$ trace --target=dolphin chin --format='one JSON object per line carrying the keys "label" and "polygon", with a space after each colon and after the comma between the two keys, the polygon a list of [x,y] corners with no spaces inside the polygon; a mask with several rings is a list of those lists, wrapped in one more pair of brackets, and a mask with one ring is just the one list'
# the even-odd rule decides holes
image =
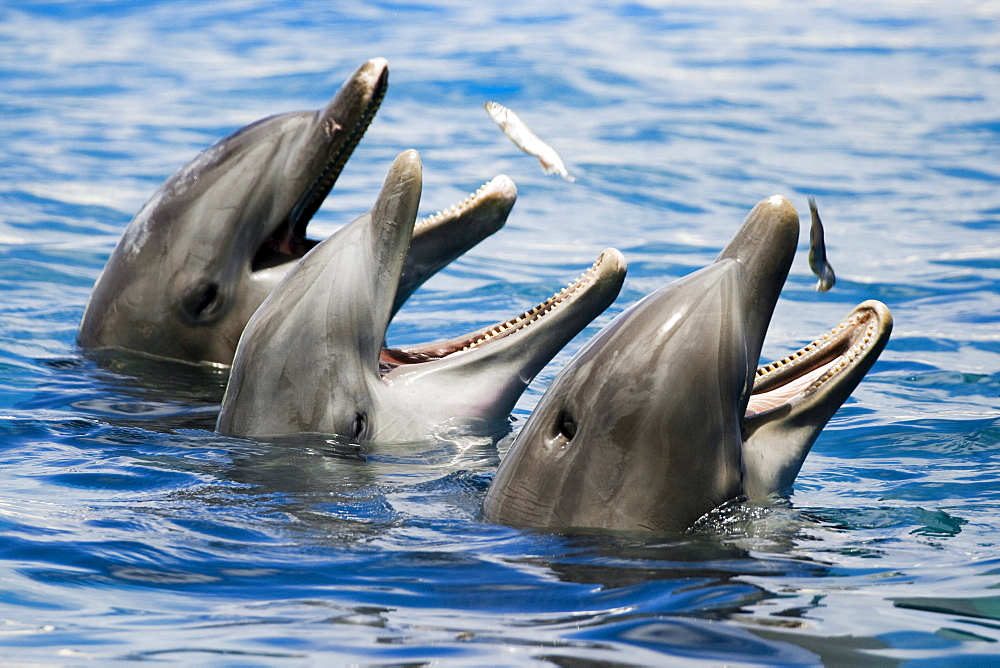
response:
{"label": "dolphin chin", "polygon": [[410,442],[432,436],[440,426],[465,428],[492,435],[507,429],[507,416],[528,383],[563,346],[616,298],[624,279],[625,265],[620,253],[609,249],[581,278],[539,306],[515,318],[463,336],[422,345],[384,349],[382,345],[402,280],[421,190],[421,164],[415,151],[406,151],[395,160],[374,208],[318,245],[292,269],[250,321],[241,338],[216,429],[226,435],[264,437],[313,432],[337,435],[358,442]]}
{"label": "dolphin chin", "polygon": [[684,531],[710,510],[740,496],[758,499],[787,490],[819,432],[875,362],[891,332],[891,315],[883,304],[866,301],[829,334],[783,360],[756,368],[764,338],[795,251],[800,220],[787,199],[775,195],[758,204],[714,263],[660,289],[629,308],[591,339],[557,376],[514,441],[489,488],[483,504],[483,519],[525,528]]}
{"label": "dolphin chin", "polygon": [[[388,63],[377,57],[364,63],[348,78],[325,107],[317,111],[287,113],[260,120],[218,141],[170,177],[131,220],[96,282],[80,324],[77,343],[85,349],[121,349],[187,362],[230,365],[240,336],[250,317],[294,264],[319,242],[306,237],[307,225],[326,198],[380,106],[388,85]],[[396,308],[431,275],[503,225],[517,195],[509,178],[501,175],[465,202],[423,222],[413,236],[412,257],[408,256]]]}

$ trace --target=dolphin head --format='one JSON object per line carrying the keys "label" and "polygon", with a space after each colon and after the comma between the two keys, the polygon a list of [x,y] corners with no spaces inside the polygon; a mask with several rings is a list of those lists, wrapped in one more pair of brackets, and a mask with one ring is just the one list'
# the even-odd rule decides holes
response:
{"label": "dolphin head", "polygon": [[408,441],[430,436],[436,426],[457,421],[478,426],[503,422],[528,382],[569,340],[616,297],[624,277],[624,264],[617,251],[609,251],[579,282],[521,317],[454,339],[400,349],[382,348],[402,274],[421,190],[421,166],[416,152],[409,151],[395,159],[374,209],[318,245],[291,271],[251,319],[241,339],[217,425],[220,433],[242,436],[272,436],[302,432],[336,434],[360,442]]}
{"label": "dolphin head", "polygon": [[[266,300],[247,325],[238,348],[218,421],[219,432],[236,435],[277,435],[296,432],[325,431],[363,438],[374,402],[372,378],[377,376],[382,341],[390,321],[393,302],[416,217],[422,185],[421,166],[416,152],[408,151],[395,159],[374,208],[322,242],[293,269]],[[336,392],[337,401],[326,400]]]}
{"label": "dolphin head", "polygon": [[[553,382],[518,435],[489,489],[483,505],[485,519],[517,526],[669,531],[686,529],[710,509],[745,493],[744,478],[775,479],[788,468],[765,455],[748,475],[745,471],[745,435],[756,452],[770,451],[769,434],[781,433],[785,439],[786,463],[804,457],[816,435],[871,364],[828,379],[841,388],[800,406],[793,416],[777,406],[771,409],[769,422],[762,404],[746,417],[755,390],[756,366],[771,317],[796,249],[799,221],[793,205],[778,195],[759,202],[713,264],[656,291],[621,314],[584,346]],[[790,431],[783,423],[787,417],[822,420],[816,428]]]}
{"label": "dolphin head", "polygon": [[572,282],[548,299],[515,317],[451,339],[384,351],[381,378],[382,405],[376,437],[379,441],[411,440],[439,433],[441,427],[472,433],[496,436],[509,430],[508,416],[531,380],[569,341],[613,302],[622,287],[626,270],[625,260],[618,250],[610,248],[603,251],[593,265]]}
{"label": "dolphin head", "polygon": [[372,59],[361,66],[343,85],[326,107],[318,111],[283,114],[258,121],[215,143],[168,179],[130,222],[95,285],[81,323],[77,341],[85,348],[125,348],[180,360],[229,363],[243,327],[289,265],[303,255],[311,244],[305,237],[305,227],[326,196],[373,117],[387,88],[388,65],[384,59]]}
{"label": "dolphin head", "polygon": [[[317,243],[305,237],[307,224],[326,197],[377,110],[387,88],[388,65],[378,57],[362,64],[322,110],[278,115],[250,125],[219,141],[168,179],[129,224],[96,283],[81,322],[77,340],[83,348],[123,348],[157,356],[195,362],[231,363],[239,337],[252,314],[292,265]],[[416,231],[395,308],[433,273],[503,225],[517,192],[509,178],[499,176],[463,204],[422,221]]]}

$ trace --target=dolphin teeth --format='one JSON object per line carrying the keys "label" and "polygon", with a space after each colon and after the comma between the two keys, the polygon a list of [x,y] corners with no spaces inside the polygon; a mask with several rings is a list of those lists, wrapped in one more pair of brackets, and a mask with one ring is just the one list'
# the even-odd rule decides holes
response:
{"label": "dolphin teeth", "polygon": [[476,205],[483,194],[494,186],[497,180],[502,177],[497,177],[481,185],[472,193],[466,196],[462,202],[457,204],[453,204],[449,207],[427,216],[419,220],[415,224],[415,229],[436,224],[448,218],[456,217]]}
{"label": "dolphin teeth", "polygon": [[753,394],[770,392],[776,386],[784,385],[810,372],[820,373],[801,391],[800,396],[806,396],[816,391],[824,384],[851,366],[867,352],[878,340],[876,333],[878,320],[870,314],[862,312],[853,314],[814,341],[783,358],[758,367],[755,376]]}
{"label": "dolphin teeth", "polygon": [[[851,366],[854,361],[862,357],[865,352],[876,342],[874,319],[869,318],[863,333],[858,340],[854,343],[835,360],[829,363],[827,370],[803,391],[803,396],[807,396],[818,390],[824,384],[836,376],[845,369]],[[856,327],[861,323],[861,316],[855,315],[839,325],[834,331],[837,332]]]}
{"label": "dolphin teeth", "polygon": [[333,155],[293,209],[289,217],[294,225],[304,218],[307,222],[318,209],[343,170],[344,166],[370,125],[385,96],[386,86],[382,85],[375,88],[373,97],[368,101],[366,109],[349,129],[333,118],[327,119],[323,126],[324,133],[329,137],[336,132],[346,132],[346,137],[339,150]]}
{"label": "dolphin teeth", "polygon": [[603,254],[590,268],[585,271],[574,281],[564,287],[548,299],[529,310],[503,323],[496,325],[484,336],[475,341],[471,341],[461,348],[461,351],[470,350],[490,340],[515,333],[517,331],[529,326],[568,301],[574,295],[594,282],[603,260]]}

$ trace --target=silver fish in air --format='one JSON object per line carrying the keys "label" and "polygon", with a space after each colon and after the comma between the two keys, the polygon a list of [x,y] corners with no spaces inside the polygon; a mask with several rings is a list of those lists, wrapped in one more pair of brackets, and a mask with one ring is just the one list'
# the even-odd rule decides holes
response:
{"label": "silver fish in air", "polygon": [[814,197],[808,199],[811,217],[810,246],[808,259],[811,270],[819,279],[815,291],[823,292],[827,291],[835,285],[836,279],[835,272],[827,259],[823,227],[818,212]]}
{"label": "silver fish in air", "polygon": [[537,136],[514,111],[496,102],[485,102],[485,107],[490,116],[513,142],[524,151],[538,158],[545,174],[557,173],[570,183],[576,180],[569,174],[562,160],[556,151]]}

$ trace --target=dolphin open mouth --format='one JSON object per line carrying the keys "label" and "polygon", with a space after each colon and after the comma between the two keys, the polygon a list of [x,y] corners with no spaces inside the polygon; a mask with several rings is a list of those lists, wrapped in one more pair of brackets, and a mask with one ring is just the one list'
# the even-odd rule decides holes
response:
{"label": "dolphin open mouth", "polygon": [[318,113],[319,126],[315,142],[330,142],[331,152],[319,166],[315,178],[292,208],[287,217],[263,243],[252,260],[252,272],[296,261],[319,242],[306,237],[306,227],[329,193],[358,144],[372,122],[386,94],[388,83],[388,64],[384,59],[378,58],[367,62],[352,76],[327,107]]}
{"label": "dolphin open mouth", "polygon": [[[463,201],[454,204],[447,208],[417,220],[414,225],[413,239],[432,234],[436,231],[443,230],[479,214],[485,209],[510,208],[516,189],[508,176],[500,175],[485,183],[476,190],[465,197]],[[299,260],[320,241],[306,237],[306,223],[293,228],[283,225],[266,240],[253,260],[252,271],[257,271]]]}
{"label": "dolphin open mouth", "polygon": [[[344,166],[372,121],[385,95],[388,71],[386,67],[369,92],[369,99],[362,112],[350,129],[347,137],[330,158],[319,175],[289,215],[261,245],[251,262],[251,271],[255,272],[297,261],[321,241],[307,237],[307,226],[332,188]],[[466,235],[477,240],[497,230],[503,223],[516,195],[516,188],[508,176],[500,175],[485,183],[461,202],[416,221],[413,233],[414,240],[437,233],[444,234],[454,226],[472,218],[471,226],[476,227],[476,217],[488,218],[492,212],[494,222],[483,222],[481,231],[470,230]],[[438,251],[442,265],[452,258]],[[328,118],[327,124],[333,123],[342,132],[343,127]]]}
{"label": "dolphin open mouth", "polygon": [[414,224],[414,236],[424,233],[432,229],[441,227],[467,214],[476,208],[489,202],[494,198],[506,194],[511,187],[509,177],[501,175],[482,185],[474,192],[468,195],[462,202],[451,205],[450,207],[418,220]]}
{"label": "dolphin open mouth", "polygon": [[888,339],[891,328],[891,316],[888,309],[880,302],[870,301],[858,305],[848,317],[826,334],[780,360],[758,367],[745,417],[749,419],[808,397],[826,385],[837,383],[841,377],[854,376],[859,369],[864,374],[884,347]]}
{"label": "dolphin open mouth", "polygon": [[380,359],[380,370],[383,376],[397,367],[442,359],[455,354],[482,350],[504,339],[524,334],[555,313],[560,313],[589,300],[600,299],[608,285],[623,280],[625,271],[625,264],[618,250],[606,249],[592,266],[561,290],[534,307],[512,318],[452,339],[397,348],[383,348]]}
{"label": "dolphin open mouth", "polygon": [[388,70],[385,66],[369,92],[367,101],[361,113],[349,128],[343,128],[336,119],[329,117],[324,122],[324,130],[328,137],[337,131],[346,132],[346,137],[307,191],[289,214],[289,227],[302,237],[305,233],[305,227],[326,198],[350,157],[370,125],[384,98],[387,88]]}
{"label": "dolphin open mouth", "polygon": [[416,151],[405,151],[397,157],[372,208],[319,244],[289,270],[250,319],[241,335],[216,427],[222,434],[248,436],[267,436],[305,432],[342,435],[356,442],[407,442],[435,435],[441,429],[494,436],[509,429],[509,413],[534,376],[575,336],[618,296],[627,267],[620,253],[610,248],[581,278],[534,309],[509,320],[448,341],[384,351],[384,343],[401,290],[407,290],[407,268],[421,276],[442,266],[442,255],[453,257],[463,253],[470,239],[467,229],[497,229],[505,220],[515,194],[512,180],[500,176],[460,205],[431,217],[421,229],[436,229],[442,220],[463,218],[462,225],[443,234],[413,235],[422,191],[422,166]]}

